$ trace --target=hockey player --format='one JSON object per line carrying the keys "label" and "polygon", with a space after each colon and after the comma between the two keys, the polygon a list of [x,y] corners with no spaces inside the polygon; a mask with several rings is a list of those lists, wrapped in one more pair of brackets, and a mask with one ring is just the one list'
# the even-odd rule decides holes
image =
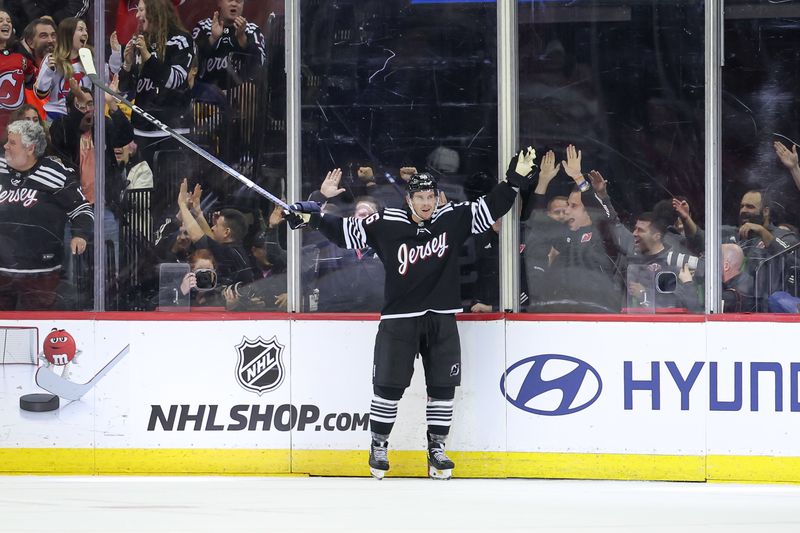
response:
{"label": "hockey player", "polygon": [[266,49],[264,36],[257,25],[249,22],[242,16],[244,0],[218,0],[218,11],[213,12],[213,16],[199,21],[192,34],[198,49],[199,65],[198,79],[204,82],[213,84],[224,90],[239,85],[243,82],[254,77],[257,72],[266,62]]}
{"label": "hockey player", "polygon": [[362,220],[354,217],[344,218],[321,212],[317,202],[301,202],[291,207],[302,214],[290,213],[286,216],[292,228],[309,224],[339,246],[353,249],[372,247],[383,262],[385,273],[385,301],[375,342],[373,374],[373,397],[370,413],[371,442],[369,461],[372,475],[380,480],[389,469],[388,440],[397,415],[399,402],[412,377],[415,355],[420,353],[425,371],[428,400],[426,408],[429,476],[436,479],[449,479],[454,465],[445,452],[445,443],[452,421],[455,387],[460,384],[461,372],[460,343],[455,314],[462,310],[460,293],[458,256],[460,247],[470,235],[484,232],[513,206],[518,189],[526,185],[532,174],[535,154],[531,147],[514,156],[509,165],[505,181],[496,185],[490,193],[472,202],[438,204],[440,196],[435,178],[426,172],[413,175],[407,184],[406,206],[402,208],[385,208]]}

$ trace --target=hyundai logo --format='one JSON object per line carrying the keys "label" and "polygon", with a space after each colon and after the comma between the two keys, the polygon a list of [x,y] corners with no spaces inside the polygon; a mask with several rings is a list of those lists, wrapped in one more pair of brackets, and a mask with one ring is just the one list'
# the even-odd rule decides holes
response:
{"label": "hyundai logo", "polygon": [[599,373],[589,364],[574,357],[558,354],[543,354],[529,357],[517,362],[507,369],[501,378],[500,387],[503,394],[510,403],[519,409],[532,413],[547,416],[557,416],[571,414],[587,408],[599,398],[602,388],[602,383]]}

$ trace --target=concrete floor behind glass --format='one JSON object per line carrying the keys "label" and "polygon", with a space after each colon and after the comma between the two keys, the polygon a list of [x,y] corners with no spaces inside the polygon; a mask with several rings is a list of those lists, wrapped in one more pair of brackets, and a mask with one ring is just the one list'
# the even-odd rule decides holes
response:
{"label": "concrete floor behind glass", "polygon": [[447,482],[424,479],[373,479],[281,477],[259,478],[235,477],[0,477],[0,531],[27,532],[147,532],[310,531],[551,531],[560,532],[800,532],[800,486],[588,481],[514,480],[452,480]]}

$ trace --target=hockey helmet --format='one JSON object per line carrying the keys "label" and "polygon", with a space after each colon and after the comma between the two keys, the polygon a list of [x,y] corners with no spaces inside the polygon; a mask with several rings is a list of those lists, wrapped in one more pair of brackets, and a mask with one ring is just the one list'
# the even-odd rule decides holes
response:
{"label": "hockey helmet", "polygon": [[427,172],[423,172],[412,175],[407,184],[407,190],[409,195],[417,192],[429,190],[438,191],[438,186],[436,178],[431,174]]}

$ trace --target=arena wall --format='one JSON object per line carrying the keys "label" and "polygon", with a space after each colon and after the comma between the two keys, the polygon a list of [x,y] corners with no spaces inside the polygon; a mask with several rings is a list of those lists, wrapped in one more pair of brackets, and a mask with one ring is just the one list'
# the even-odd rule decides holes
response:
{"label": "arena wall", "polygon": [[[462,340],[462,387],[458,390],[453,430],[449,443],[458,477],[501,477],[800,482],[800,360],[789,342],[800,329],[796,321],[769,316],[724,318],[696,316],[643,317],[499,315],[465,316],[458,322]],[[33,312],[0,320],[0,327],[37,327],[40,342],[52,328],[65,328],[75,339],[80,353],[67,369],[69,381],[85,383],[127,344],[131,352],[77,402],[62,401],[59,410],[39,413],[20,410],[19,397],[43,390],[35,383],[36,364],[2,364],[0,392],[0,473],[314,475],[365,476],[373,341],[378,322],[376,316],[261,315],[85,313],[62,318]],[[403,401],[390,444],[391,476],[425,476],[425,392],[419,360],[414,380]]]}

